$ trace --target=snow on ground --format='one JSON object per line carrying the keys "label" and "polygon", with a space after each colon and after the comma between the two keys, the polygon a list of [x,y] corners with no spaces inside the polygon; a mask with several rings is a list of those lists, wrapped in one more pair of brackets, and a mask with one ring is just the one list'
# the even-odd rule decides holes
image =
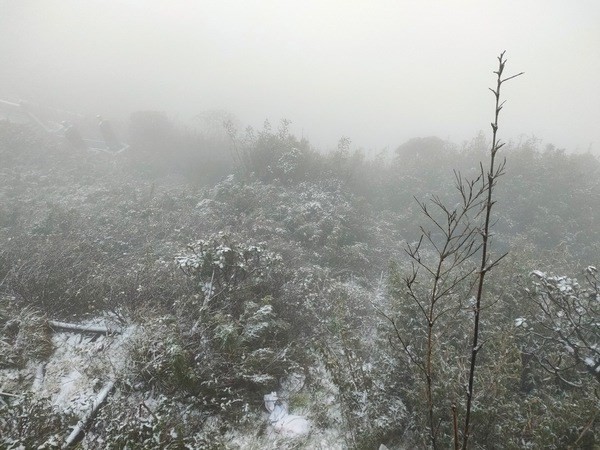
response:
{"label": "snow on ground", "polygon": [[[284,450],[289,449],[342,450],[348,447],[345,442],[343,434],[335,418],[340,418],[339,406],[335,401],[334,394],[335,388],[329,381],[327,376],[322,372],[323,368],[316,369],[321,375],[321,387],[318,392],[311,390],[310,395],[305,388],[305,376],[298,374],[292,374],[283,382],[278,392],[266,393],[264,397],[264,405],[261,416],[253,416],[252,421],[256,421],[255,431],[243,430],[229,432],[227,438],[228,448],[243,449],[271,449]],[[323,415],[335,420],[325,428],[318,422],[318,417]]]}
{"label": "snow on ground", "polygon": [[[98,392],[107,381],[117,379],[119,371],[125,367],[127,348],[126,344],[135,330],[134,325],[123,329],[120,334],[103,335],[57,330],[52,334],[52,343],[55,350],[47,361],[39,362],[29,362],[24,370],[10,369],[0,370],[0,390],[8,392],[21,392],[29,390],[38,398],[49,398],[53,405],[64,411],[81,416],[87,412]],[[98,319],[81,324],[92,326],[107,326],[106,320]]]}
{"label": "snow on ground", "polygon": [[[0,369],[0,391],[18,394],[28,390],[37,398],[47,398],[54,405],[65,413],[72,413],[81,418],[89,411],[98,394],[108,381],[115,381],[127,369],[129,344],[142,329],[132,325],[121,329],[121,333],[107,335],[60,330],[55,330],[52,335],[54,351],[47,361],[30,361],[24,369]],[[336,426],[322,430],[314,421],[316,410],[328,410],[327,415],[335,417],[339,415],[338,407],[335,403],[332,391],[324,387],[318,399],[306,397],[302,403],[295,402],[296,406],[288,407],[293,396],[304,396],[304,376],[292,375],[283,384],[280,390],[272,399],[272,403],[266,402],[261,412],[254,411],[248,419],[256,425],[249,429],[229,432],[226,438],[230,448],[290,449],[295,448],[326,449],[336,450],[345,448],[344,440]],[[109,325],[103,318],[77,325],[104,327]],[[146,403],[152,410],[152,398],[147,398]]]}
{"label": "snow on ground", "polygon": [[264,401],[266,409],[270,412],[269,421],[272,429],[279,433],[292,437],[306,435],[309,433],[311,426],[310,422],[304,416],[291,414],[288,413],[288,406],[286,402],[282,400],[280,400],[276,392],[273,392],[264,396]]}

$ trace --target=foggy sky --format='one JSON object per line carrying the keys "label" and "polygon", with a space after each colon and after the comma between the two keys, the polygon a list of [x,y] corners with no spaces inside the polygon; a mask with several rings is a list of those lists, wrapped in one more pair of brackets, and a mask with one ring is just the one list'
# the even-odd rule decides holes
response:
{"label": "foggy sky", "polygon": [[412,137],[434,135],[459,143],[472,138],[481,130],[488,134],[493,110],[492,95],[486,89],[494,84],[495,58],[501,50],[508,50],[507,74],[525,71],[526,75],[508,83],[504,92],[508,101],[502,116],[500,134],[507,140],[533,136],[571,151],[586,151],[593,142],[593,152],[600,153],[597,131],[600,121],[600,4],[597,0],[443,1],[398,0],[394,1],[312,0],[295,1],[73,0],[0,0],[0,98],[10,100],[25,99],[64,109],[113,117],[126,117],[135,110],[161,110],[184,122],[209,109],[224,109],[236,115],[243,124],[260,128],[267,117],[275,126],[283,117],[292,121],[292,132],[309,138],[313,145],[322,149],[334,148],[340,136],[351,137],[354,146],[369,150],[392,149]]}

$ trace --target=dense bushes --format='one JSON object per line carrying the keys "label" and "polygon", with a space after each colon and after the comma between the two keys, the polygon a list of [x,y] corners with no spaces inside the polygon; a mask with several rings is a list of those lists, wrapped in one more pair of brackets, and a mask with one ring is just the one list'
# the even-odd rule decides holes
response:
{"label": "dense bushes", "polygon": [[0,446],[5,449],[15,450],[25,448],[55,449],[61,448],[61,438],[60,431],[67,429],[74,418],[58,410],[45,399],[35,398],[30,392],[6,402],[0,402],[0,428],[2,432],[0,436]]}
{"label": "dense bushes", "polygon": [[[0,295],[11,306],[0,309],[2,366],[24,367],[29,360],[46,358],[51,352],[44,325],[46,317],[76,319],[109,310],[124,321],[144,324],[131,345],[130,365],[119,385],[121,404],[109,403],[96,422],[92,447],[109,441],[123,446],[142,441],[149,448],[208,445],[212,437],[225,446],[225,431],[260,410],[263,393],[278,389],[290,373],[301,373],[309,395],[328,397],[335,407],[322,407],[314,417],[319,423],[338,428],[347,448],[377,447],[378,443],[420,445],[424,443],[423,391],[413,365],[396,340],[383,313],[394,319],[416,350],[424,341],[415,305],[407,304],[402,278],[410,269],[401,245],[417,240],[422,219],[413,198],[437,194],[443,203],[451,200],[452,167],[470,174],[485,142],[480,138],[460,149],[434,139],[411,141],[391,161],[366,159],[344,139],[333,155],[318,154],[305,142],[290,135],[284,122],[277,132],[267,128],[208,145],[210,138],[163,124],[156,148],[144,151],[142,142],[121,156],[78,154],[49,139],[32,136],[22,128],[0,124]],[[498,188],[498,210],[503,210],[496,229],[497,248],[513,252],[490,278],[490,306],[483,324],[486,340],[477,382],[480,387],[473,414],[476,424],[473,445],[492,448],[500,442],[507,448],[558,448],[592,442],[599,426],[593,414],[598,405],[588,359],[595,354],[583,352],[577,363],[552,331],[561,309],[540,309],[550,297],[588,312],[587,328],[597,319],[592,286],[546,275],[528,280],[530,271],[565,273],[580,262],[596,265],[600,236],[593,212],[600,209],[599,160],[589,155],[572,155],[552,149],[540,150],[536,141],[509,145],[507,174]],[[451,292],[452,312],[439,335],[435,397],[440,403],[440,437],[451,438],[451,404],[464,382],[465,320],[470,291],[466,288]],[[34,411],[63,427],[65,418],[25,397],[10,411]],[[30,442],[40,445],[53,434],[32,420],[29,429],[40,436]],[[161,145],[174,146],[172,154],[162,154]],[[216,426],[208,416],[227,418]],[[216,158],[208,147],[227,153]],[[22,426],[14,420],[7,430]]]}
{"label": "dense bushes", "polygon": [[600,313],[600,289],[596,267],[588,266],[584,272],[585,280],[581,285],[576,279],[564,276],[552,276],[538,270],[532,272],[532,283],[524,289],[532,308],[522,317],[517,319],[517,324],[527,342],[523,350],[536,359],[540,366],[562,387],[581,387],[587,383],[587,379],[595,380],[596,384],[600,382],[600,330],[598,326],[598,317]]}
{"label": "dense bushes", "polygon": [[29,361],[40,361],[46,359],[53,351],[49,327],[45,318],[31,307],[22,308],[15,314],[14,301],[6,297],[0,297],[0,369],[7,368],[24,368]]}

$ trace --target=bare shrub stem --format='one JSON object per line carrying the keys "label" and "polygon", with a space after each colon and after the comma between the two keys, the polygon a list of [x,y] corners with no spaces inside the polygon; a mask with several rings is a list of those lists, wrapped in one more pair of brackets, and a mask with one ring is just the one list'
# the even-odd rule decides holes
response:
{"label": "bare shrub stem", "polygon": [[[496,153],[505,145],[497,137],[499,115],[505,102],[500,100],[500,94],[503,83],[523,74],[523,72],[503,79],[502,77],[506,61],[504,57],[505,52],[502,52],[498,58],[499,65],[498,70],[494,72],[497,76],[496,90],[490,88],[495,97],[495,114],[494,121],[491,125],[493,132],[492,145],[490,155],[490,163],[486,178],[487,200],[485,206],[485,217],[483,229],[481,230],[482,246],[480,267],[478,272],[477,291],[473,309],[474,317],[470,364],[468,377],[467,398],[464,423],[462,449],[467,450],[470,433],[470,423],[474,389],[474,378],[476,367],[476,359],[481,346],[479,342],[480,334],[480,317],[484,286],[485,276],[506,254],[492,261],[490,258],[489,245],[491,222],[491,212],[494,204],[493,193],[497,180],[504,172],[505,160],[496,166]],[[483,176],[483,166],[481,168]]]}

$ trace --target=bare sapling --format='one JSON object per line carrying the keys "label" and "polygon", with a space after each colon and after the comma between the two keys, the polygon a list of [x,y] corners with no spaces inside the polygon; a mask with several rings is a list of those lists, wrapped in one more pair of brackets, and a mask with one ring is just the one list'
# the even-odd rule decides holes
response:
{"label": "bare sapling", "polygon": [[[506,255],[506,253],[494,259],[490,251],[490,232],[492,225],[492,209],[495,202],[493,194],[498,179],[504,172],[506,161],[505,157],[498,165],[496,158],[498,151],[505,145],[497,138],[499,115],[506,101],[501,101],[501,88],[504,83],[523,74],[523,72],[503,78],[504,69],[507,61],[504,56],[504,51],[498,56],[498,70],[493,72],[497,75],[496,89],[489,88],[495,98],[495,109],[494,120],[491,124],[493,135],[488,170],[486,174],[481,164],[481,176],[485,177],[484,188],[487,192],[487,196],[484,208],[485,217],[481,231],[481,259],[478,274],[475,301],[473,308],[474,321],[472,332],[472,342],[466,396],[466,402],[462,446],[463,450],[467,449],[471,430],[470,426],[471,412],[473,403],[474,385],[474,378],[476,369],[477,355],[481,348],[480,337],[480,321],[485,278],[487,273],[497,265]],[[455,448],[459,443],[455,442]]]}
{"label": "bare sapling", "polygon": [[[494,188],[499,177],[504,173],[505,161],[497,163],[497,153],[504,144],[497,139],[498,118],[504,102],[500,102],[500,89],[503,83],[520,75],[502,78],[506,62],[503,52],[499,57],[498,79],[496,89],[492,89],[496,99],[492,144],[488,170],[480,162],[478,175],[469,180],[455,171],[455,184],[458,200],[453,207],[448,207],[440,197],[434,196],[427,202],[416,200],[429,226],[422,226],[419,240],[405,248],[411,267],[400,283],[403,308],[407,305],[419,327],[417,332],[405,329],[406,316],[382,313],[391,326],[393,336],[410,363],[415,369],[422,386],[425,402],[422,412],[428,443],[433,448],[446,447],[447,441],[453,439],[455,449],[468,447],[477,353],[480,349],[480,320],[486,273],[499,263],[506,254],[493,260],[490,250],[490,231],[492,227],[492,208],[494,204]],[[466,325],[464,311],[472,311],[473,323],[467,326],[467,335],[471,348],[470,355],[465,355],[468,383],[464,404],[458,400],[462,394],[456,394],[450,412],[442,405],[443,399],[453,395],[444,390],[440,366],[443,341],[459,324]],[[458,404],[465,408],[462,424]],[[467,305],[466,297],[471,297]]]}

